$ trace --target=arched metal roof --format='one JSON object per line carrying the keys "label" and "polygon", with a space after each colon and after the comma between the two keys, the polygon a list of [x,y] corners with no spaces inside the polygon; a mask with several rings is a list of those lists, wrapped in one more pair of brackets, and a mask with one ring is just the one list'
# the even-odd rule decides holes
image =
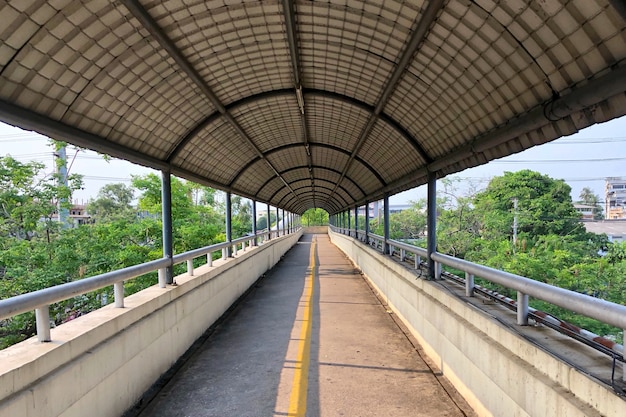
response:
{"label": "arched metal roof", "polygon": [[195,0],[12,0],[0,2],[0,120],[212,186],[300,213],[315,205],[331,213],[425,183],[429,171],[441,177],[572,133],[581,128],[626,114],[626,8],[623,0],[411,0],[275,1]]}

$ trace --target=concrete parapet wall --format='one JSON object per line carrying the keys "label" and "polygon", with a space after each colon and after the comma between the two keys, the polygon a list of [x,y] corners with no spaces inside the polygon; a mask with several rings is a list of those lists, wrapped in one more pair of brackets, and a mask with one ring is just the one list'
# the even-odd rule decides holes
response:
{"label": "concrete parapet wall", "polygon": [[328,232],[328,226],[311,226],[309,227],[304,227],[304,233],[307,234],[327,234]]}
{"label": "concrete parapet wall", "polygon": [[186,274],[176,277],[177,286],[169,286],[164,289],[154,286],[125,298],[125,308],[115,308],[111,305],[52,329],[52,343],[40,343],[34,338],[0,351],[0,417],[52,417],[119,416],[132,406],[141,396],[260,276],[275,265],[280,259],[300,238],[301,232],[275,239],[261,246],[239,252],[234,259],[213,261],[213,267],[203,266],[195,269],[194,277]]}
{"label": "concrete parapet wall", "polygon": [[415,272],[368,246],[349,237],[329,231],[331,239],[360,269],[398,317],[402,320],[417,339],[426,353],[480,416],[621,416],[626,416],[626,402],[615,394],[610,388],[576,369],[527,340],[495,318],[460,299],[435,282],[417,278]]}

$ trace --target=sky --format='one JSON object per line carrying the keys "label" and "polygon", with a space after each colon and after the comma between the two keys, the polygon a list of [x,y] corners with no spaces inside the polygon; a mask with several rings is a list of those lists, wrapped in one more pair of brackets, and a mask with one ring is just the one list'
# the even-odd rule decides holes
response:
{"label": "sky", "polygon": [[[588,187],[603,200],[604,194],[604,178],[609,177],[626,177],[626,116],[601,124],[596,124],[577,133],[477,167],[465,170],[452,176],[460,179],[459,187],[470,184],[480,188],[485,188],[492,177],[524,169],[535,170],[556,179],[563,179],[572,187],[572,199],[576,201],[583,187]],[[71,173],[84,175],[84,189],[76,191],[73,197],[74,201],[80,204],[88,202],[90,198],[95,198],[100,188],[108,183],[119,183],[130,184],[131,175],[142,175],[156,171],[121,160],[113,159],[108,162],[95,152],[78,149],[70,145],[67,150],[68,166]],[[46,173],[52,173],[54,165],[52,148],[48,145],[48,139],[38,134],[0,123],[0,156],[10,155],[22,162],[33,160],[46,164]],[[426,185],[390,197],[390,204],[402,204],[426,198]]]}

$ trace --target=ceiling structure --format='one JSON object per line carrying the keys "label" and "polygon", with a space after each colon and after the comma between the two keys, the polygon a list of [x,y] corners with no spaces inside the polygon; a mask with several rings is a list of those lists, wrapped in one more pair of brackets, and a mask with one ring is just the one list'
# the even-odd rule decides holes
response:
{"label": "ceiling structure", "polygon": [[0,120],[65,141],[299,213],[316,206],[333,213],[426,183],[429,171],[440,177],[567,135],[589,125],[626,114],[626,8],[624,0],[428,0],[258,1],[226,0],[7,0],[0,2]]}

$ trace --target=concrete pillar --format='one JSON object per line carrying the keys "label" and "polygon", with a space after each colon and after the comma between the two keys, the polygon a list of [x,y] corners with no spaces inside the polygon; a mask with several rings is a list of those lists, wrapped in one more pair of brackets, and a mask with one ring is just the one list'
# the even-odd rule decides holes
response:
{"label": "concrete pillar", "polygon": [[[162,229],[163,251],[163,256],[172,259],[173,255],[172,236],[172,214],[171,191],[171,179],[170,172],[164,170],[162,173]],[[166,284],[173,284],[173,272],[172,264],[164,269],[165,281]]]}
{"label": "concrete pillar", "polygon": [[428,273],[429,279],[435,279],[436,272],[435,269],[435,263],[431,256],[432,253],[436,252],[436,218],[437,214],[436,199],[436,173],[432,172],[428,172],[428,188],[427,195],[428,193],[427,210],[427,242],[428,264]]}

